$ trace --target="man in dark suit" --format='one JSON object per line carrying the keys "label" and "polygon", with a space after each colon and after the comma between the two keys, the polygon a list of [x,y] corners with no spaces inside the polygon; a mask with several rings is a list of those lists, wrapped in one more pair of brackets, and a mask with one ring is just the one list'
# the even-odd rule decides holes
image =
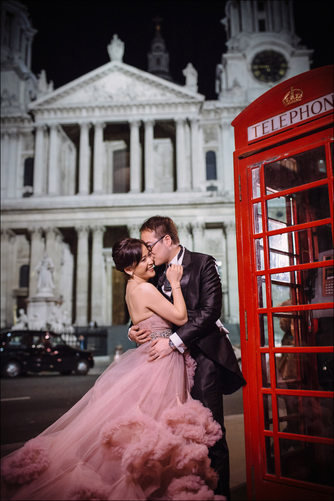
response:
{"label": "man in dark suit", "polygon": [[[189,251],[180,244],[176,226],[169,217],[154,216],[145,221],[140,230],[142,239],[147,245],[153,256],[156,268],[155,284],[166,297],[170,298],[171,292],[165,273],[167,267],[170,263],[183,265],[183,275],[181,281],[181,286],[187,307],[188,315],[188,322],[184,325],[177,328],[170,337],[170,350],[177,349],[181,352],[188,348],[191,356],[195,359],[197,366],[192,393],[192,397],[199,400],[210,409],[215,420],[221,424],[223,436],[210,450],[212,465],[219,475],[218,485],[215,492],[230,498],[229,481],[229,457],[224,424],[222,395],[232,393],[239,389],[245,383],[225,328],[219,322],[222,304],[222,296],[221,283],[215,260],[212,256]],[[130,339],[139,343],[146,342],[149,338],[149,332],[132,325],[129,334]],[[151,349],[151,357],[168,355],[165,344],[156,342]]]}

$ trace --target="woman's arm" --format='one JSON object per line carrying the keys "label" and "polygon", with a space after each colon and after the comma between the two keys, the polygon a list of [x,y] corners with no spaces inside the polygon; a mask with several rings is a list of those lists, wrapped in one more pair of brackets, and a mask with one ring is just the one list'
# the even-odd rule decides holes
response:
{"label": "woman's arm", "polygon": [[180,326],[185,324],[188,318],[187,311],[181,288],[180,281],[182,277],[183,269],[181,265],[170,265],[167,271],[166,275],[171,285],[173,297],[173,303],[169,302],[151,283],[145,283],[140,286],[141,300],[144,302],[146,307],[160,316],[174,324]]}

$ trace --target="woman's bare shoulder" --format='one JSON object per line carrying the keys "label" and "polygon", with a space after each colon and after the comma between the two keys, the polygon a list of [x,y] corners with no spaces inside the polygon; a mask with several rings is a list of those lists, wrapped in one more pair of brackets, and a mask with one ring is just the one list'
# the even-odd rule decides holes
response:
{"label": "woman's bare shoulder", "polygon": [[140,284],[139,284],[137,288],[137,291],[144,292],[142,293],[147,293],[158,292],[155,286],[152,284],[148,282],[144,282]]}

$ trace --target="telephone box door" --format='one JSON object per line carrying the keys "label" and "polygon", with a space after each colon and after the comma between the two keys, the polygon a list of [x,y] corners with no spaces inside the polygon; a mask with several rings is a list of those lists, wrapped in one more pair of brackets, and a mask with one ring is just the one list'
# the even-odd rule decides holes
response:
{"label": "telephone box door", "polygon": [[333,313],[334,262],[333,257],[333,67],[327,67],[308,72],[280,84],[259,98],[241,113],[234,121],[236,143],[235,160],[236,223],[237,231],[241,340],[243,372],[247,381],[244,393],[245,436],[248,498],[257,500],[292,499],[331,499],[333,495]]}

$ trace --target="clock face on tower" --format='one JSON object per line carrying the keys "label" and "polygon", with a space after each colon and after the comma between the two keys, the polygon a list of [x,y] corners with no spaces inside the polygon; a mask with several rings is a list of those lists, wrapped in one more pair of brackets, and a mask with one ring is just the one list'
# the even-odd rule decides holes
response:
{"label": "clock face on tower", "polygon": [[256,54],[251,64],[251,68],[254,76],[259,80],[263,82],[276,82],[283,78],[287,72],[288,64],[284,56],[280,53],[273,50],[265,50]]}

